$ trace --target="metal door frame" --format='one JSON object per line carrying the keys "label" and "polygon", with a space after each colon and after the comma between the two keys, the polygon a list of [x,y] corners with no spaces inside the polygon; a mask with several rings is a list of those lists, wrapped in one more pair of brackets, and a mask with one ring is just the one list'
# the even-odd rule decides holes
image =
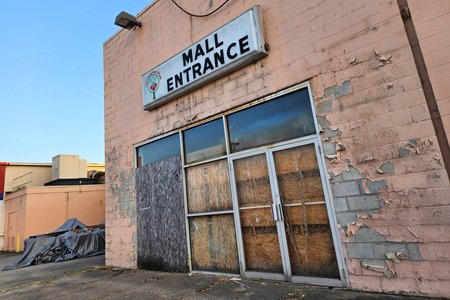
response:
{"label": "metal door frame", "polygon": [[[234,214],[239,263],[241,276],[251,278],[256,278],[272,280],[286,280],[291,282],[341,287],[347,285],[345,269],[345,262],[343,257],[337,229],[337,224],[333,205],[331,201],[331,191],[325,173],[325,164],[322,158],[319,138],[316,136],[305,137],[245,151],[229,155],[228,160],[232,193],[232,198]],[[280,221],[276,221],[279,241],[280,253],[283,266],[283,274],[265,272],[247,271],[243,242],[240,218],[239,206],[234,169],[234,160],[258,155],[265,154],[272,194],[272,205],[281,204],[274,160],[273,153],[279,151],[304,146],[313,144],[315,148],[317,161],[320,172],[322,186],[334,248],[340,276],[340,279],[303,276],[292,276],[291,266],[289,256],[287,240],[284,228],[284,220]]]}
{"label": "metal door frame", "polygon": [[[234,160],[236,160],[259,155],[264,154],[266,159],[266,167],[268,168],[269,182],[271,187],[272,201],[271,209],[273,210],[273,206],[276,202],[273,191],[272,176],[270,169],[269,155],[269,151],[267,147],[241,152],[234,155],[232,153],[228,159],[230,174],[233,208],[234,213],[235,227],[237,243],[240,272],[241,276],[249,278],[257,278],[273,280],[286,280],[285,274],[287,273],[286,266],[283,260],[282,250],[283,251],[282,243],[279,239],[279,248],[283,270],[283,273],[258,272],[252,271],[246,271],[246,264],[240,218],[239,207],[234,169]],[[280,221],[275,221],[277,229],[277,233],[280,240]],[[267,208],[269,207],[264,205],[260,208]],[[256,209],[258,207],[252,207]]]}

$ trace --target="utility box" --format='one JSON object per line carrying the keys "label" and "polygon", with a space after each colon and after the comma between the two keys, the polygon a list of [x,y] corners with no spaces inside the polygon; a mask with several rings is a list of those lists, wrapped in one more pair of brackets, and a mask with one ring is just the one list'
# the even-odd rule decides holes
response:
{"label": "utility box", "polygon": [[67,155],[61,154],[56,156],[52,160],[52,180],[64,179],[85,178],[87,177],[87,161],[84,159],[80,159],[78,155]]}

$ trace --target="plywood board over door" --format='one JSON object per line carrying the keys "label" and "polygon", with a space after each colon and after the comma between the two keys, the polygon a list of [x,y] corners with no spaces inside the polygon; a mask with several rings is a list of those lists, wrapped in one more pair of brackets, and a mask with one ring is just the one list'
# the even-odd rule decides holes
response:
{"label": "plywood board over door", "polygon": [[273,152],[274,162],[279,192],[281,198],[287,242],[292,274],[300,276],[314,276],[330,278],[339,278],[339,274],[327,212],[315,146],[311,144]]}
{"label": "plywood board over door", "polygon": [[283,269],[280,251],[278,233],[276,223],[273,219],[271,206],[272,204],[272,197],[271,186],[267,164],[266,153],[234,160],[234,172],[236,183],[236,192],[240,210],[239,214],[240,218],[246,267],[250,271],[282,273]]}

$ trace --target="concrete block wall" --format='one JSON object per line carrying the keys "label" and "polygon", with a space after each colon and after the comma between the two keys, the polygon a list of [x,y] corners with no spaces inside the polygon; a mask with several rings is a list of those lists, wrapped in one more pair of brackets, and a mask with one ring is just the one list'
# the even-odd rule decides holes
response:
{"label": "concrete block wall", "polygon": [[[449,181],[442,159],[412,56],[398,11],[397,2],[384,9],[383,21],[370,25],[366,33],[351,40],[353,45],[341,44],[335,47],[342,50],[341,65],[331,74],[312,78],[312,84],[317,111],[323,131],[324,151],[328,161],[328,167],[337,217],[344,246],[351,288],[393,293],[407,293],[434,296],[450,295],[449,278],[450,271],[443,271],[443,266],[448,266],[450,258],[446,249],[450,249],[447,238],[441,233],[449,229],[450,200],[447,195],[449,188]],[[441,14],[430,8],[427,1],[408,1],[424,8],[428,6],[429,16]],[[364,39],[367,45],[353,51],[349,50]],[[335,84],[323,83],[324,77],[336,80]],[[428,241],[423,240],[425,234],[430,237]]]}
{"label": "concrete block wall", "polygon": [[[134,173],[134,144],[220,113],[296,84],[309,80],[321,129],[321,134],[350,284],[353,289],[427,295],[450,295],[450,276],[444,267],[450,263],[448,234],[450,210],[449,181],[427,108],[417,72],[396,1],[375,0],[267,1],[233,1],[208,18],[191,18],[167,1],[156,1],[138,16],[143,26],[135,30],[119,32],[104,44],[105,85],[106,193],[107,265],[136,267],[136,209]],[[257,4],[262,6],[266,37],[271,49],[268,56],[152,111],[144,111],[142,107],[141,75]],[[179,1],[190,11],[200,13],[210,9],[196,1]],[[416,0],[426,7],[427,0]],[[442,99],[449,96],[448,90]]]}
{"label": "concrete block wall", "polygon": [[409,1],[409,5],[411,13],[425,61],[444,126],[447,135],[447,139],[450,140],[450,47],[450,2],[445,0],[439,0],[423,1]]}

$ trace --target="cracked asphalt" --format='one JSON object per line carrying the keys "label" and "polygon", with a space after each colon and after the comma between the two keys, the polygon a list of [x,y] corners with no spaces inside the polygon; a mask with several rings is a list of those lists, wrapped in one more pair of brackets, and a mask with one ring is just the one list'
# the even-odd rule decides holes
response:
{"label": "cracked asphalt", "polygon": [[[104,267],[104,255],[63,262],[38,265],[10,271],[0,271],[0,299],[122,299],[126,298],[135,299],[283,299],[287,300],[300,299],[353,299],[357,300],[370,299],[430,299],[426,298],[375,294],[350,291],[343,289],[335,289],[282,282],[258,280],[231,280],[231,277],[221,276],[211,276],[200,274],[171,273],[151,271]],[[15,254],[0,253],[0,269],[6,264],[14,261],[19,257]]]}

